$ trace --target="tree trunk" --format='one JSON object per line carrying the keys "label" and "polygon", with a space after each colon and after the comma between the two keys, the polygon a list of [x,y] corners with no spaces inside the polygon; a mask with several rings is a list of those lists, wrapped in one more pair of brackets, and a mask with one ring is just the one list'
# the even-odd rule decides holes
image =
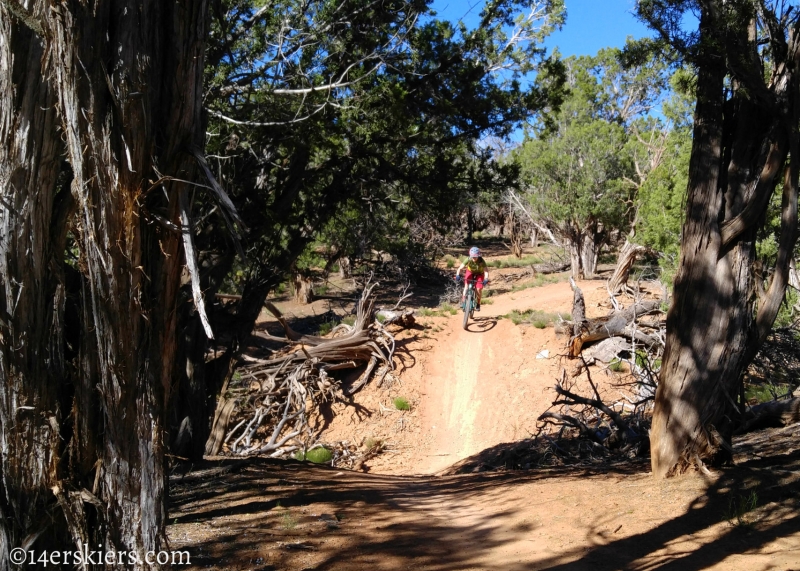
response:
{"label": "tree trunk", "polygon": [[[682,232],[681,259],[675,282],[673,303],[667,316],[667,339],[651,430],[651,459],[654,476],[663,477],[681,472],[692,465],[727,461],[733,419],[741,417],[735,401],[739,392],[742,373],[770,329],[784,292],[797,223],[796,107],[795,63],[775,66],[778,71],[770,86],[774,95],[774,106],[762,105],[734,84],[733,98],[723,105],[726,73],[725,62],[732,56],[723,52],[723,46],[756,44],[740,37],[738,44],[715,36],[725,29],[720,15],[726,7],[720,2],[703,3],[700,26],[703,65],[699,66],[693,144],[690,165],[686,218]],[[759,301],[756,318],[750,294],[756,232],[791,146],[793,159],[785,183],[781,236],[776,270],[765,298]]]}
{"label": "tree trunk", "polygon": [[352,271],[350,257],[344,256],[339,259],[339,274],[340,278],[344,279],[348,279],[352,277]]}
{"label": "tree trunk", "polygon": [[312,280],[306,276],[296,272],[292,277],[292,280],[294,292],[294,299],[297,304],[310,304],[313,300]]}
{"label": "tree trunk", "polygon": [[580,251],[581,263],[585,279],[593,279],[596,273],[600,247],[592,234],[588,233],[583,235]]}
{"label": "tree trunk", "polygon": [[[38,538],[35,549],[75,549],[83,544],[102,545],[107,551],[154,552],[164,548],[165,501],[164,436],[176,342],[177,295],[183,263],[178,199],[186,184],[159,178],[159,173],[188,181],[197,174],[196,152],[204,143],[201,100],[207,5],[205,1],[131,0],[123,5],[107,0],[88,2],[37,3],[32,10],[17,4],[24,17],[13,21],[0,3],[4,67],[10,54],[26,75],[11,86],[2,83],[8,75],[0,73],[4,99],[11,96],[15,106],[2,105],[2,114],[12,110],[11,123],[0,122],[13,133],[23,124],[36,151],[21,153],[23,170],[37,175],[38,181],[25,180],[29,175],[7,167],[7,137],[3,136],[2,197],[14,193],[13,209],[3,200],[3,223],[14,224],[14,256],[3,254],[4,309],[11,323],[2,346],[25,328],[31,353],[3,363],[3,414],[11,413],[16,421],[2,424],[13,440],[2,467],[4,491],[24,493],[1,508],[5,547],[12,549],[30,518],[40,518],[42,497],[57,499],[59,507],[38,529],[52,523],[54,534]],[[80,330],[67,332],[61,324],[64,309],[64,202],[58,203],[48,171],[58,168],[41,161],[43,154],[62,155],[62,137],[73,176],[71,190],[76,212],[72,226],[79,252],[77,284]],[[76,351],[72,400],[56,407],[55,397],[64,389],[62,356],[65,345]],[[42,62],[14,34],[20,20],[47,41]],[[11,458],[33,464],[21,483]],[[69,443],[70,462],[58,462],[59,440]],[[42,363],[32,370],[25,364],[24,380],[14,371],[31,360]],[[0,568],[9,568],[8,549],[0,549]],[[18,395],[14,385],[25,380],[25,394]],[[48,78],[48,86],[36,85],[40,77]],[[58,410],[71,411],[68,418],[59,417]],[[16,258],[20,252],[30,252],[28,259]],[[17,447],[35,436],[20,453]],[[65,543],[66,528],[74,544]],[[53,124],[54,108],[61,124]],[[25,326],[35,316],[38,324]]]}
{"label": "tree trunk", "polygon": [[568,248],[570,256],[571,272],[573,279],[578,280],[584,280],[584,274],[581,255],[579,246],[571,242],[568,243]]}

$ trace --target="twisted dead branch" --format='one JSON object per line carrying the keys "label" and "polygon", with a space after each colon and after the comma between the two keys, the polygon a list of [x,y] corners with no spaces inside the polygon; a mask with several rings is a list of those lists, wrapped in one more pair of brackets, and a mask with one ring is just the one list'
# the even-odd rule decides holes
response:
{"label": "twisted dead branch", "polygon": [[[227,454],[239,456],[265,454],[271,457],[284,457],[299,449],[305,450],[315,445],[317,437],[309,423],[309,417],[322,403],[343,401],[377,376],[380,383],[393,370],[394,338],[375,318],[373,290],[377,284],[367,284],[358,303],[355,323],[351,326],[342,323],[334,330],[332,338],[302,335],[292,330],[278,310],[271,304],[265,304],[284,328],[288,341],[301,344],[295,350],[271,359],[247,358],[224,398],[220,399],[213,429],[206,448],[208,455]],[[340,380],[330,375],[334,371],[357,368],[365,365],[365,369],[356,381],[344,389]]]}

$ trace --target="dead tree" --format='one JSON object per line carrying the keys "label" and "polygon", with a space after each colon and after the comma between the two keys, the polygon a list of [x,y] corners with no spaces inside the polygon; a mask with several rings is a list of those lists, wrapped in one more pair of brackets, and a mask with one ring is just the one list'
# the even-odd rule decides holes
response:
{"label": "dead tree", "polygon": [[645,247],[626,241],[620,252],[615,269],[607,284],[608,291],[612,295],[625,291],[629,277],[631,269],[637,258],[649,250]]}
{"label": "dead tree", "polygon": [[608,316],[592,319],[585,319],[585,304],[581,290],[571,281],[574,290],[573,313],[573,334],[570,340],[568,357],[573,358],[579,357],[583,348],[586,344],[616,336],[626,337],[646,346],[651,346],[660,342],[660,338],[655,335],[647,334],[635,325],[638,318],[659,311],[662,303],[658,300],[647,300],[639,301],[623,310],[615,311]]}

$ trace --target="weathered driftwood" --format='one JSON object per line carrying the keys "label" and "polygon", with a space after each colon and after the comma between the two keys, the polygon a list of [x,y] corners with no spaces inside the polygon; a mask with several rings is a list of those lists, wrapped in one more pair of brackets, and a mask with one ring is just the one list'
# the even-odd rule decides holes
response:
{"label": "weathered driftwood", "polygon": [[659,310],[661,302],[657,300],[651,300],[639,301],[624,310],[616,311],[607,316],[589,320],[585,319],[585,303],[581,290],[571,281],[574,293],[573,308],[573,336],[570,342],[568,357],[577,358],[586,344],[616,336],[626,337],[646,346],[651,346],[660,342],[660,337],[643,332],[636,325],[636,320],[640,317]]}
{"label": "weathered driftwood", "polygon": [[626,241],[619,255],[616,267],[612,275],[607,282],[608,291],[612,295],[622,292],[626,289],[631,269],[637,258],[649,250],[645,247]]}
{"label": "weathered driftwood", "polygon": [[366,369],[346,392],[351,395],[376,375],[382,380],[393,369],[394,338],[374,317],[373,285],[366,287],[358,304],[354,326],[341,325],[337,329],[340,336],[331,338],[302,335],[292,330],[278,310],[270,304],[266,305],[283,326],[288,340],[300,344],[296,350],[271,359],[244,358],[240,370],[240,386],[233,386],[227,391],[231,395],[219,401],[211,438],[207,441],[206,455],[217,455],[225,448],[224,453],[239,455],[264,454],[274,457],[284,456],[314,443],[316,436],[309,425],[308,416],[321,402],[345,400],[345,392],[339,381],[328,374],[334,371],[366,365]]}
{"label": "weathered driftwood", "polygon": [[376,312],[376,317],[382,322],[384,326],[389,325],[398,325],[404,327],[409,327],[415,324],[414,310],[387,310],[381,309]]}

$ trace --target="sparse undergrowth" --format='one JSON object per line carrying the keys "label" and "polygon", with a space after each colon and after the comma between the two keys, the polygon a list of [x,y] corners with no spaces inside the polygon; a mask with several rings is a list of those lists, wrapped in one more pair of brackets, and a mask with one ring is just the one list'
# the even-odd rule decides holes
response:
{"label": "sparse undergrowth", "polygon": [[443,303],[437,309],[429,308],[420,308],[417,313],[420,317],[449,317],[458,313],[458,308],[449,303]]}
{"label": "sparse undergrowth", "polygon": [[572,317],[568,314],[551,313],[538,310],[529,310],[523,311],[515,310],[503,316],[509,318],[515,325],[526,324],[530,324],[537,328],[542,329],[553,325],[561,320],[569,321]]}
{"label": "sparse undergrowth", "polygon": [[749,527],[756,521],[753,513],[758,506],[758,496],[756,491],[752,490],[749,494],[735,495],[731,496],[729,500],[728,508],[725,514],[724,518],[732,527]]}

